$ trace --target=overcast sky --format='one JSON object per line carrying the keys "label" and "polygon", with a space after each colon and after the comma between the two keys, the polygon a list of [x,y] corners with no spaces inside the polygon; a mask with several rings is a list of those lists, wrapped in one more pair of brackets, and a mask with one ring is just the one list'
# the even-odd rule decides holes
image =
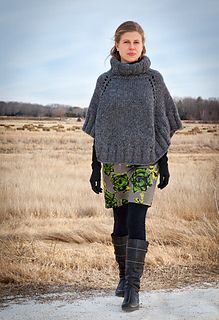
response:
{"label": "overcast sky", "polygon": [[112,46],[114,33],[117,27],[124,21],[131,20],[138,22],[145,30],[147,54],[151,61],[151,68],[160,71],[170,92],[173,97],[200,96],[204,98],[219,97],[219,0],[185,0],[181,1],[173,0],[119,0],[27,0],[0,0],[0,100],[11,101],[19,101],[45,104],[54,103],[61,103],[84,107],[88,106],[94,89],[97,77],[110,68],[110,58],[107,57]]}

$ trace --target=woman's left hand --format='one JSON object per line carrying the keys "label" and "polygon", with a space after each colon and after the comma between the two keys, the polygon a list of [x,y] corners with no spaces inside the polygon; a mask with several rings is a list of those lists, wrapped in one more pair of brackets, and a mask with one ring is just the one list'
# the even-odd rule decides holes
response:
{"label": "woman's left hand", "polygon": [[159,168],[160,179],[160,183],[158,184],[158,188],[162,189],[166,187],[168,184],[170,176],[168,168],[168,161],[167,152],[162,158],[158,160]]}

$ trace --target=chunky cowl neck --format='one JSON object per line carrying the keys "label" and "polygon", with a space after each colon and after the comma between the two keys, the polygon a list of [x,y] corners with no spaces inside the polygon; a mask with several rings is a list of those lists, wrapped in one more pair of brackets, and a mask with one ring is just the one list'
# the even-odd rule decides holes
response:
{"label": "chunky cowl neck", "polygon": [[111,70],[114,75],[138,75],[147,72],[147,71],[150,67],[151,63],[150,59],[146,56],[143,56],[141,60],[140,61],[136,61],[132,63],[123,63],[115,58],[116,57],[111,57],[110,62],[111,66]]}

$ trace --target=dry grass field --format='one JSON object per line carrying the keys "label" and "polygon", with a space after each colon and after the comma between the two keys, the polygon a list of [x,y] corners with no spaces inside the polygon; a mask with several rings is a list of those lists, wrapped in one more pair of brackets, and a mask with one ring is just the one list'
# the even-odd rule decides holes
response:
{"label": "dry grass field", "polygon": [[[90,186],[92,139],[81,130],[82,123],[72,119],[50,121],[5,119],[0,121],[0,235],[0,289],[31,285],[48,287],[55,285],[72,286],[75,290],[102,289],[113,289],[117,283],[118,275],[110,237],[113,223],[112,210],[104,208],[103,194],[97,195],[91,190]],[[170,183],[164,190],[156,189],[152,207],[148,210],[147,225],[147,238],[150,243],[141,288],[162,288],[202,281],[210,281],[218,279],[218,200],[219,144],[218,146],[219,124],[190,123],[183,122],[184,128],[173,136],[169,154]]]}

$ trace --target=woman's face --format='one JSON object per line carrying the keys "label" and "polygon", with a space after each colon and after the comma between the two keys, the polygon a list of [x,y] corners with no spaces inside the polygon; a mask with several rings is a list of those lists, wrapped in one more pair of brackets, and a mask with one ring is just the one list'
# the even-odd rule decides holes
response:
{"label": "woman's face", "polygon": [[115,42],[116,49],[117,49],[119,53],[121,58],[121,62],[126,63],[137,61],[138,59],[141,55],[143,48],[143,44],[141,35],[137,31],[134,31],[130,32],[125,32],[121,37],[119,43]]}

